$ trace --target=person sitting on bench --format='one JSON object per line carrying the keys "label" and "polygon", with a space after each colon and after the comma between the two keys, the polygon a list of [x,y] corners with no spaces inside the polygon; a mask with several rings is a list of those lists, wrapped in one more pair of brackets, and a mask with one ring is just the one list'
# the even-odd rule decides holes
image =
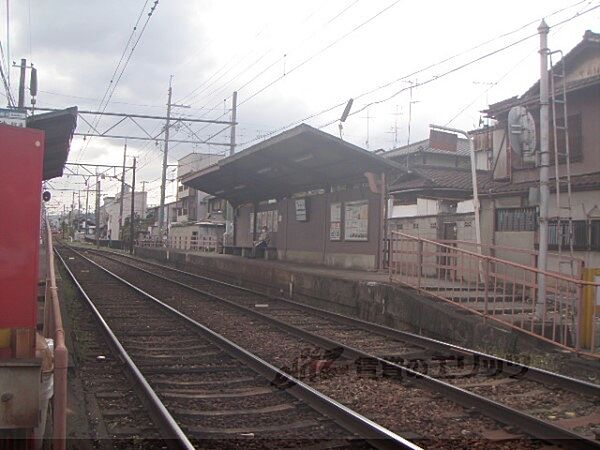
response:
{"label": "person sitting on bench", "polygon": [[256,251],[257,249],[265,251],[269,244],[271,239],[268,230],[267,226],[263,226],[261,232],[259,236],[259,240],[254,243],[254,249],[253,256],[256,256]]}

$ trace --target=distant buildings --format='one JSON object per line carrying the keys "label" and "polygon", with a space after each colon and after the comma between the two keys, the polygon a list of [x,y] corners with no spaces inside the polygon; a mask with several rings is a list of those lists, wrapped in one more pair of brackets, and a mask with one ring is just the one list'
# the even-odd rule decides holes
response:
{"label": "distant buildings", "polygon": [[[101,238],[116,240],[120,240],[122,228],[131,215],[131,204],[132,196],[130,191],[123,193],[119,193],[114,197],[104,197],[103,204],[100,208],[100,214]],[[134,197],[134,214],[138,217],[145,218],[147,211],[147,192],[135,192]],[[121,202],[123,203],[123,214],[120,218]]]}

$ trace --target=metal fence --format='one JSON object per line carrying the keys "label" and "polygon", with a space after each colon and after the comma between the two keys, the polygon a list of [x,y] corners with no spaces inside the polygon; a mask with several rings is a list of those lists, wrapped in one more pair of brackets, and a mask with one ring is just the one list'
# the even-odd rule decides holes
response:
{"label": "metal fence", "polygon": [[[540,271],[534,266],[529,266],[501,259],[444,243],[429,240],[398,232],[392,232],[389,241],[389,271],[390,279],[407,285],[485,317],[498,321],[565,348],[592,354],[596,352],[597,346],[599,316],[595,305],[599,284],[567,276],[556,272]],[[546,294],[542,301],[538,301],[538,275],[545,276]]]}
{"label": "metal fence", "polygon": [[179,250],[183,250],[207,252],[220,252],[222,247],[222,242],[215,236],[193,236],[189,237],[185,236],[171,237],[165,240],[156,239],[140,240],[137,244],[137,246],[147,248],[165,248]]}

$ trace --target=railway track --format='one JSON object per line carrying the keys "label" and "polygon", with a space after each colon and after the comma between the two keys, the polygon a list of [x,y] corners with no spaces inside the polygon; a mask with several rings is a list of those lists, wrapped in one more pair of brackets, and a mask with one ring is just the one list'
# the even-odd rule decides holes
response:
{"label": "railway track", "polygon": [[145,270],[144,274],[209,297],[218,302],[237,308],[241,311],[326,348],[341,347],[346,357],[363,358],[373,375],[394,373],[392,377],[412,377],[411,382],[435,391],[468,407],[475,408],[501,422],[517,426],[540,438],[576,448],[599,448],[600,428],[600,390],[598,386],[426,338],[335,314],[279,298],[268,297],[260,293],[219,281],[166,266],[125,256],[101,252],[102,257],[138,270]]}
{"label": "railway track", "polygon": [[[173,447],[184,448],[373,448],[420,448],[404,439],[323,395],[152,296],[135,287],[72,250],[62,247],[58,252],[61,261],[114,347],[143,392],[152,410],[151,415],[159,418],[164,439]],[[139,435],[149,431],[138,423],[130,423],[130,428],[140,425]]]}

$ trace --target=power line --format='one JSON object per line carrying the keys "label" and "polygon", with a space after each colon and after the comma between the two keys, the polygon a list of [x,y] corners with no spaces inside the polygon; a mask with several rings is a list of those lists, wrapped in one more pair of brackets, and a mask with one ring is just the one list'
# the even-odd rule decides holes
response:
{"label": "power line", "polygon": [[240,106],[246,103],[288,75],[306,64],[332,47],[340,42],[347,37],[363,27],[401,2],[403,0],[396,0],[365,21],[356,26],[349,31],[315,53],[292,68],[287,72],[272,81],[262,88],[252,94],[237,105]]}
{"label": "power line", "polygon": [[[143,26],[135,42],[132,46],[126,59],[122,66],[116,81],[113,82],[115,74],[117,73],[128,47],[131,42],[139,24],[142,16],[148,4],[149,0],[146,0],[126,45],[124,50],[112,76],[104,96],[100,103],[100,107],[104,101],[103,112],[106,109],[126,69],[137,46],[140,41],[155,10],[160,0],[155,0],[153,6],[151,7]],[[91,137],[80,151],[77,158],[78,161],[91,142]],[[103,115],[99,115],[95,124],[97,126]]]}
{"label": "power line", "polygon": [[[536,21],[533,21],[516,29],[498,36],[461,52],[408,74],[370,90],[362,93],[354,97],[355,100],[365,97],[388,87],[396,83],[407,79],[417,74],[421,73],[438,66],[492,42],[515,33],[522,30]],[[537,35],[537,32],[500,48],[478,57],[422,82],[417,83],[413,88],[425,85],[438,80],[448,75],[471,65],[521,43]],[[240,145],[244,146],[263,138],[267,137],[284,130],[299,123],[303,122],[327,113],[346,104],[347,100],[293,122],[285,126],[268,133],[264,136],[247,141]],[[403,92],[409,89],[408,87],[399,90],[384,99],[367,103],[358,110],[353,111],[348,115],[354,115],[360,113],[370,106],[388,101]],[[552,27],[556,27],[590,12],[600,7],[600,4],[581,12],[578,12],[574,15],[557,23]],[[580,1],[570,6],[556,11],[546,16],[550,17],[565,11],[586,2],[587,1]],[[337,119],[318,127],[322,129],[338,121]]]}

